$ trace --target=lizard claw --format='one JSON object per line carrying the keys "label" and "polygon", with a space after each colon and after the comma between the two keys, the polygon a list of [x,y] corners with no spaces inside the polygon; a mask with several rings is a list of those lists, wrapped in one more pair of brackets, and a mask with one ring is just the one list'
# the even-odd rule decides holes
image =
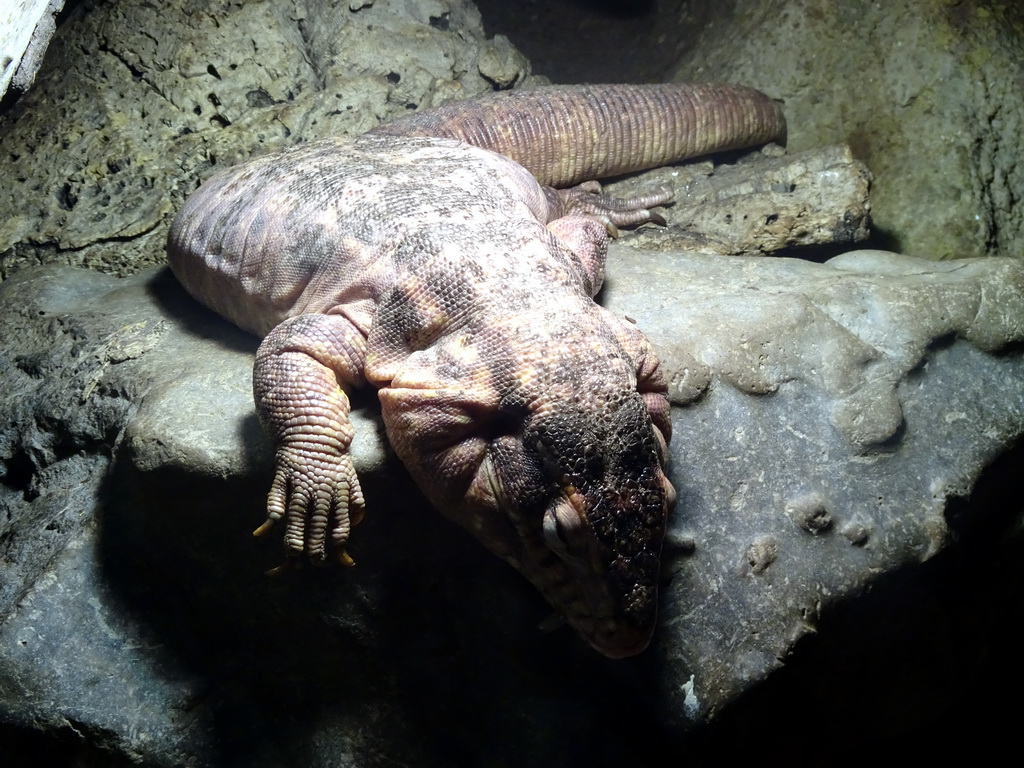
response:
{"label": "lizard claw", "polygon": [[279,565],[264,572],[266,576],[275,577],[281,576],[294,568],[295,558],[288,558]]}
{"label": "lizard claw", "polygon": [[[265,571],[265,576],[276,577],[281,576],[299,567],[301,563],[296,557],[287,557],[281,564]],[[354,559],[343,549],[338,549],[336,555],[337,563],[345,567],[351,567],[356,564]],[[263,535],[264,529],[268,530],[273,521],[269,521],[261,526],[253,535]]]}
{"label": "lizard claw", "polygon": [[610,238],[616,239],[620,236],[620,232],[618,228],[608,216],[601,216],[600,220]]}
{"label": "lizard claw", "polygon": [[256,537],[262,537],[269,533],[278,519],[278,516],[268,515],[268,517],[258,528],[254,530],[252,535]]}

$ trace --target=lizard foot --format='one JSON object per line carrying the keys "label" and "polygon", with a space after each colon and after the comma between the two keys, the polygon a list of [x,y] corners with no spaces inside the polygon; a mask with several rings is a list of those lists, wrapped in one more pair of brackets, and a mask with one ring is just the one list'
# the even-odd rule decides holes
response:
{"label": "lizard foot", "polygon": [[364,501],[358,478],[348,453],[325,450],[325,446],[305,444],[283,445],[277,452],[274,479],[268,496],[266,521],[254,531],[254,535],[261,536],[267,533],[278,520],[285,519],[285,544],[290,557],[307,556],[314,564],[325,564],[331,550],[341,565],[354,565],[353,561],[344,548],[352,526],[358,524],[365,515]]}
{"label": "lizard foot", "polygon": [[664,188],[650,194],[626,198],[617,198],[602,192],[600,184],[596,181],[588,181],[568,189],[551,190],[558,196],[563,214],[578,214],[594,218],[605,226],[610,236],[617,237],[618,227],[629,226],[650,222],[663,226],[666,224],[664,218],[649,208],[664,205],[672,201],[674,195],[670,189]]}

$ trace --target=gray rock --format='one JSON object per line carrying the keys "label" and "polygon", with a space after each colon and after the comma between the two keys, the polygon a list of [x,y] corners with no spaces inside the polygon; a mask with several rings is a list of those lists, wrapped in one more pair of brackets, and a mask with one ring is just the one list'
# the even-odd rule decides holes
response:
{"label": "gray rock", "polygon": [[807,636],[816,632],[819,618],[888,573],[926,561],[950,544],[946,517],[954,500],[968,497],[981,471],[1012,446],[1024,429],[1024,359],[1012,347],[1024,340],[1024,264],[1007,258],[933,263],[876,250],[841,254],[822,265],[786,259],[721,258],[691,254],[625,255],[606,291],[606,305],[635,319],[655,344],[672,378],[674,408],[673,479],[681,493],[668,535],[682,550],[665,564],[671,578],[659,652],[666,669],[667,716],[682,722],[703,722],[783,665]]}
{"label": "gray rock", "polygon": [[274,765],[301,755],[303,764],[451,764],[514,751],[516,765],[594,744],[594,764],[640,763],[665,732],[684,734],[723,715],[785,665],[799,662],[822,617],[882,579],[913,570],[949,545],[948,508],[1024,430],[1024,267],[1007,259],[936,263],[869,251],[846,254],[821,266],[801,261],[650,252],[617,245],[611,256],[606,305],[635,319],[656,344],[673,381],[672,477],[680,492],[666,554],[661,628],[650,652],[626,664],[597,658],[568,631],[537,633],[545,606],[518,576],[429,508],[385,446],[372,394],[358,401],[355,455],[371,513],[353,536],[354,569],[297,571],[272,580],[261,573],[280,562],[279,541],[253,540],[270,474],[270,454],[252,411],[248,377],[255,341],[194,304],[164,270],[122,280],[58,266],[23,271],[0,286],[0,324],[5,330],[2,409],[12,416],[0,436],[6,474],[0,491],[3,586],[0,652],[0,711],[6,722],[41,733],[67,733],[129,758],[159,765]]}
{"label": "gray rock", "polygon": [[673,191],[674,203],[663,211],[668,228],[643,228],[640,233],[643,247],[735,255],[760,255],[825,246],[837,249],[869,238],[870,207],[869,190],[871,175],[863,164],[853,159],[847,146],[832,146],[789,155],[773,143],[761,151],[742,154],[733,162],[706,160],[657,169],[606,185],[606,192],[621,197],[647,193],[661,186]]}

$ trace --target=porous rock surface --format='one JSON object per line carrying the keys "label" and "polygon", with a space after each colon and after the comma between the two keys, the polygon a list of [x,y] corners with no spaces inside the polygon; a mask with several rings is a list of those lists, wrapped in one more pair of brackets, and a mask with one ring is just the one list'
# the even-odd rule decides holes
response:
{"label": "porous rock surface", "polygon": [[372,395],[356,400],[354,456],[366,488],[369,517],[353,534],[356,568],[263,576],[281,557],[280,543],[248,536],[262,518],[271,456],[252,412],[249,368],[256,342],[192,302],[164,269],[121,280],[62,266],[22,271],[0,287],[3,411],[11,416],[0,437],[5,467],[0,638],[0,707],[6,722],[37,733],[70,734],[126,758],[162,765],[272,765],[300,753],[304,764],[443,765],[488,754],[515,754],[510,764],[526,764],[561,750],[568,765],[592,748],[594,765],[643,764],[667,737],[708,722],[795,658],[824,615],[873,584],[915,568],[948,545],[950,500],[966,497],[980,474],[1024,432],[1024,267],[1009,258],[936,263],[875,251],[850,252],[824,263],[638,250],[619,246],[611,257],[605,304],[637,321],[652,338],[671,377],[674,427],[671,474],[680,496],[670,527],[660,625],[652,650],[630,662],[600,660],[567,630],[540,633],[543,602],[517,575],[428,508],[386,446]]}
{"label": "porous rock surface", "polygon": [[687,4],[677,18],[680,56],[668,70],[669,80],[714,79],[750,83],[783,100],[789,122],[791,149],[798,150],[834,143],[846,143],[876,176],[872,191],[874,227],[879,240],[900,251],[922,257],[948,259],[997,253],[1018,258],[1024,251],[1024,215],[1015,201],[1024,185],[1024,170],[1019,162],[1024,123],[1024,58],[1024,5],[982,1],[928,3],[904,0],[884,3],[821,4],[813,0],[740,0],[727,4]]}
{"label": "porous rock surface", "polygon": [[214,171],[257,153],[324,136],[354,135],[407,110],[517,84],[529,74],[529,63],[501,36],[485,40],[478,11],[465,0],[382,0],[346,3],[312,0],[211,3],[201,0],[171,0],[157,4],[112,0],[82,3],[56,34],[34,87],[0,119],[0,278],[22,263],[60,263],[87,266],[122,275],[160,262],[169,220],[190,191]]}

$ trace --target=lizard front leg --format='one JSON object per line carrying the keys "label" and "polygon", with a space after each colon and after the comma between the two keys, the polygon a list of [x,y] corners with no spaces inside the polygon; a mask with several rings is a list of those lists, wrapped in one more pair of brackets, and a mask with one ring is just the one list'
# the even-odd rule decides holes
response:
{"label": "lizard front leg", "polygon": [[362,492],[348,449],[354,434],[349,419],[350,403],[344,388],[362,385],[366,338],[345,318],[339,315],[312,314],[296,316],[278,325],[260,344],[253,370],[254,395],[258,414],[275,447],[275,472],[267,503],[267,521],[253,533],[263,535],[282,517],[286,521],[284,541],[290,556],[306,555],[315,563],[326,562],[329,542],[344,565],[353,563],[344,549],[352,525],[359,522],[365,512]]}

